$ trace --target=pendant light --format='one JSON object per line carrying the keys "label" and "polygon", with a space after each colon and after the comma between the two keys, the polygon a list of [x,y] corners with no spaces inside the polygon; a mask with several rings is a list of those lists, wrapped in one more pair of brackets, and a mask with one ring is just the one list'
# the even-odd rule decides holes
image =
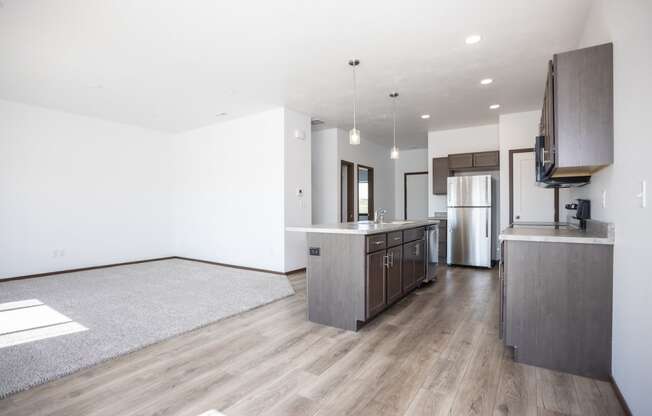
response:
{"label": "pendant light", "polygon": [[353,107],[353,128],[349,132],[349,141],[350,145],[360,145],[360,131],[356,127],[356,114],[357,96],[356,73],[356,68],[360,62],[358,59],[353,59],[348,62],[351,67],[352,67],[353,71],[354,100]]}
{"label": "pendant light", "polygon": [[389,96],[392,98],[393,106],[393,146],[390,153],[390,159],[399,159],[399,150],[396,144],[396,98],[400,95],[396,92],[392,92]]}

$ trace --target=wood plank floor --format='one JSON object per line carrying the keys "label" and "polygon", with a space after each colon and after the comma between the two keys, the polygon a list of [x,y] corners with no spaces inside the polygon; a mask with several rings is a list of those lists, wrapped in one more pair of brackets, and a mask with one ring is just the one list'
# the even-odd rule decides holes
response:
{"label": "wood plank floor", "polygon": [[225,320],[49,383],[0,400],[0,415],[181,415],[196,416],[213,409],[229,416],[278,415],[294,416],[361,415],[624,415],[611,384],[515,363],[498,338],[498,297],[496,272],[464,268],[441,268],[438,283],[417,290],[357,333],[347,332],[306,321],[305,274],[290,276],[297,295]]}

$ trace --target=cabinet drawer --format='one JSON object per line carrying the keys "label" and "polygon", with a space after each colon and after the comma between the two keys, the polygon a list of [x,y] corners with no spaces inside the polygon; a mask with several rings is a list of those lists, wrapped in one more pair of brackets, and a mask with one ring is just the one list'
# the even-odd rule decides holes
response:
{"label": "cabinet drawer", "polygon": [[402,244],[403,240],[403,236],[401,231],[395,231],[397,232],[388,233],[388,246],[391,247],[396,246]]}
{"label": "cabinet drawer", "polygon": [[379,234],[366,237],[366,249],[368,253],[387,248],[386,234]]}
{"label": "cabinet drawer", "polygon": [[473,153],[467,153],[465,154],[454,154],[448,155],[448,168],[452,170],[458,169],[469,168],[473,167]]}
{"label": "cabinet drawer", "polygon": [[403,241],[406,242],[422,239],[423,239],[424,235],[424,228],[414,228],[416,229],[412,229],[404,231],[403,232]]}
{"label": "cabinet drawer", "polygon": [[490,151],[488,152],[479,152],[473,154],[473,167],[499,167],[499,151]]}

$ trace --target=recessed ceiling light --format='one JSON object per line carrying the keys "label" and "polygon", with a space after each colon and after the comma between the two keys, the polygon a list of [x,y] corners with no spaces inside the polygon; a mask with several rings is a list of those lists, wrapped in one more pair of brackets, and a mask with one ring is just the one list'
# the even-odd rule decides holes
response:
{"label": "recessed ceiling light", "polygon": [[490,78],[486,78],[484,79],[483,79],[479,82],[483,85],[487,85],[492,83],[493,81],[494,80]]}
{"label": "recessed ceiling light", "polygon": [[469,45],[477,43],[482,39],[480,35],[470,35],[465,39],[465,43]]}
{"label": "recessed ceiling light", "polygon": [[421,115],[421,118],[424,119],[429,119],[430,117],[430,115],[428,114],[425,114]]}
{"label": "recessed ceiling light", "polygon": [[493,110],[493,109],[497,109],[500,108],[500,105],[498,104],[493,104],[488,107]]}

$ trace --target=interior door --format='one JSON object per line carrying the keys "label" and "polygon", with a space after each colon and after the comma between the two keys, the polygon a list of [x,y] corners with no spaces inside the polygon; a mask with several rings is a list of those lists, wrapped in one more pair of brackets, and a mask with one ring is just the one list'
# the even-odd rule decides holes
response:
{"label": "interior door", "polygon": [[340,222],[350,222],[354,221],[354,164],[350,162],[342,160],[340,170]]}
{"label": "interior door", "polygon": [[531,152],[521,152],[512,154],[513,178],[513,193],[512,195],[513,209],[512,223],[535,222],[550,222],[554,221],[554,190],[540,187],[536,185],[535,170],[535,154],[532,150]]}
{"label": "interior door", "polygon": [[404,219],[424,219],[428,217],[428,176],[427,172],[420,172],[418,173],[406,173],[404,179],[404,184],[405,188],[404,193]]}

